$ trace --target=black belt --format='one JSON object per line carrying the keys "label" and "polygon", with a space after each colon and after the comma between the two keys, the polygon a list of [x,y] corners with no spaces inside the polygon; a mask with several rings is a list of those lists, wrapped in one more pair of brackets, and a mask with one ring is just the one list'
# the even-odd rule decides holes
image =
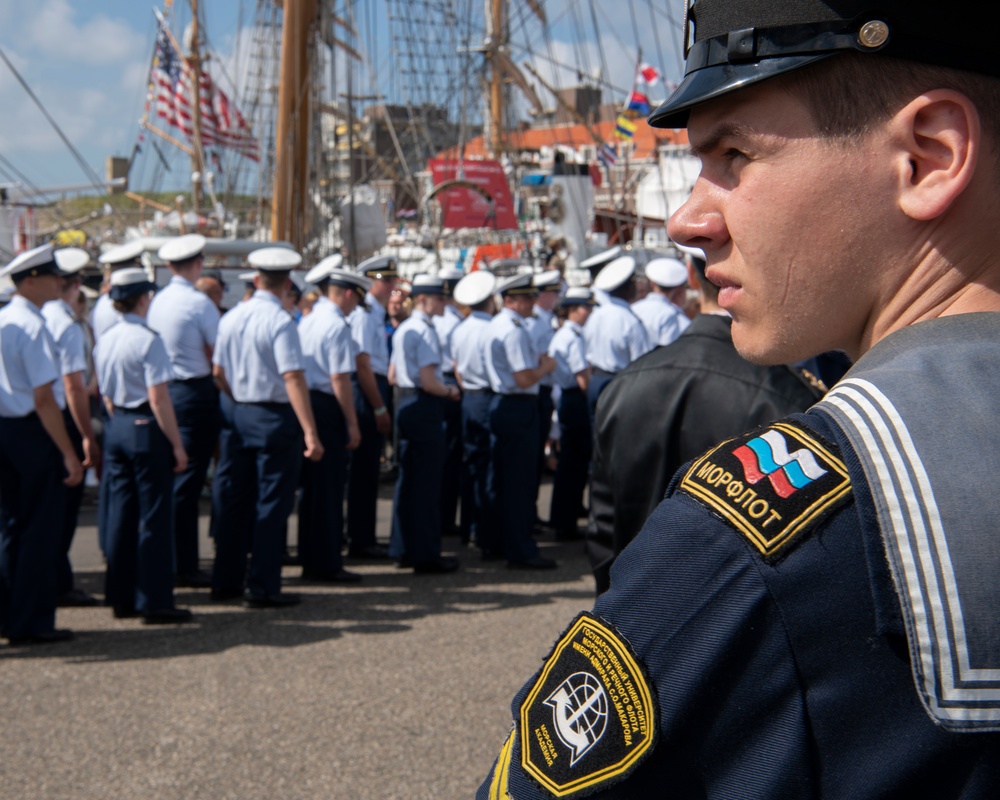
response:
{"label": "black belt", "polygon": [[496,393],[490,388],[464,388],[462,393],[483,393],[491,395]]}
{"label": "black belt", "polygon": [[403,397],[421,394],[427,394],[423,389],[412,387],[395,387],[400,397]]}
{"label": "black belt", "polygon": [[247,402],[235,401],[240,405],[253,406],[263,408],[267,410],[278,411],[286,409],[290,407],[290,403],[284,402]]}
{"label": "black belt", "polygon": [[537,402],[538,395],[534,394],[504,394],[500,393],[500,396],[506,399],[512,399],[525,400],[530,401]]}
{"label": "black belt", "polygon": [[612,377],[618,373],[609,371],[600,368],[594,367],[592,370],[593,375]]}
{"label": "black belt", "polygon": [[203,376],[185,379],[176,379],[172,382],[189,385],[193,385],[208,382],[213,382],[211,374]]}
{"label": "black belt", "polygon": [[561,388],[561,392],[563,395],[574,394],[583,394],[583,390],[578,386],[572,386],[574,387]]}
{"label": "black belt", "polygon": [[152,409],[150,404],[147,402],[138,406],[132,407],[114,406],[115,412],[120,412],[132,414],[153,414]]}

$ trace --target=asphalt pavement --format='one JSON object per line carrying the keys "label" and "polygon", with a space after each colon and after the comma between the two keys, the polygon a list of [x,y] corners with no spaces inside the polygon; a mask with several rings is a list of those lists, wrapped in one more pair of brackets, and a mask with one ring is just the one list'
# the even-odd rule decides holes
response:
{"label": "asphalt pavement", "polygon": [[[560,560],[557,571],[534,573],[508,570],[503,562],[484,562],[455,538],[445,538],[445,550],[458,556],[463,568],[454,574],[418,576],[389,562],[348,562],[348,567],[365,575],[362,584],[334,587],[300,582],[298,566],[284,568],[285,589],[303,593],[302,605],[282,610],[245,610],[237,603],[212,603],[206,590],[178,589],[177,603],[196,612],[195,625],[154,627],[133,619],[115,620],[107,607],[60,609],[56,625],[73,629],[77,636],[67,643],[0,648],[0,796],[8,800],[116,800],[120,798],[272,800],[307,798],[468,798],[474,795],[511,725],[510,698],[534,672],[565,625],[593,601],[593,583],[581,544],[555,543],[550,533],[538,539],[543,552]],[[104,563],[97,545],[93,506],[86,505],[72,553],[79,586],[101,595]],[[380,533],[387,536],[391,486],[385,485],[379,503]],[[202,520],[202,556],[211,554],[206,507]],[[549,487],[545,484],[539,504],[546,517]]]}

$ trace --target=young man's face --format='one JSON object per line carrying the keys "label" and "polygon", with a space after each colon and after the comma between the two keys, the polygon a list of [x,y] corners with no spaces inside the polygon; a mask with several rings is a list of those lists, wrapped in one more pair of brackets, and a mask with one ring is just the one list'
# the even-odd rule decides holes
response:
{"label": "young man's face", "polygon": [[843,349],[856,357],[876,310],[888,289],[889,261],[902,257],[892,253],[892,230],[898,231],[900,210],[893,200],[895,178],[890,164],[893,155],[883,127],[853,146],[820,139],[806,106],[770,81],[697,106],[690,114],[689,138],[702,163],[702,171],[689,200],[671,216],[667,230],[674,241],[706,251],[708,279],[720,287],[719,304],[733,315],[733,340],[743,356],[761,363],[789,362],[832,349]]}

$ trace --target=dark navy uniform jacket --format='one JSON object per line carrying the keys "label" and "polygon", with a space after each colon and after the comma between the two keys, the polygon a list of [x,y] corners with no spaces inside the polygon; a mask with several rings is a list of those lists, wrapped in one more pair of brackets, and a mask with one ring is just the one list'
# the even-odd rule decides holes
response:
{"label": "dark navy uniform jacket", "polygon": [[[513,703],[514,727],[478,797],[725,798],[1000,798],[1000,579],[996,570],[1000,549],[992,490],[980,467],[995,464],[997,404],[988,388],[972,388],[999,341],[1000,315],[968,315],[912,326],[877,345],[824,401],[811,410],[728,441],[681,469],[641,533],[613,565],[611,589],[573,623]],[[952,397],[952,412],[943,417],[942,397]]]}

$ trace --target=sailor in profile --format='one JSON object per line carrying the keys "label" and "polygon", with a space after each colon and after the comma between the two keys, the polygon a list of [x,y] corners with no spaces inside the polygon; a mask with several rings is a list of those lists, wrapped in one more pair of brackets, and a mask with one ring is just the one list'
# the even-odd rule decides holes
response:
{"label": "sailor in profile", "polygon": [[[561,273],[555,269],[533,275],[532,283],[538,292],[531,314],[524,321],[536,353],[547,353],[557,327],[555,312],[563,286]],[[555,382],[554,376],[551,372],[538,382],[539,432],[537,451],[538,464],[536,490],[536,498],[545,464],[545,450],[549,437],[554,409],[552,393]]]}
{"label": "sailor in profile", "polygon": [[[441,510],[442,532],[450,535],[456,532],[456,517],[462,480],[461,474],[462,458],[462,429],[461,404],[448,403],[444,405],[445,421],[446,458],[442,483],[442,503]],[[454,358],[451,348],[451,335],[464,318],[453,297],[457,284],[465,275],[461,269],[453,267],[441,270],[438,275],[444,282],[445,307],[442,315],[432,318],[442,349],[442,370],[444,383],[460,387],[455,375]]]}
{"label": "sailor in profile", "polygon": [[321,293],[310,312],[299,324],[307,385],[320,440],[324,449],[324,457],[318,461],[305,461],[302,468],[302,488],[298,517],[298,553],[302,566],[302,578],[310,581],[352,583],[360,581],[361,575],[344,570],[342,555],[344,520],[344,495],[349,455],[362,441],[354,400],[352,381],[356,369],[357,345],[352,336],[348,317],[362,303],[370,284],[367,278],[339,267],[340,255],[321,260],[306,276],[306,282],[318,287]]}
{"label": "sailor in profile", "polygon": [[451,347],[457,379],[462,391],[461,405],[463,456],[462,463],[461,514],[460,535],[463,542],[478,541],[478,531],[483,527],[487,504],[487,479],[489,463],[489,404],[493,394],[484,360],[485,341],[484,336],[495,309],[493,295],[498,280],[490,271],[481,270],[468,274],[457,284],[453,295],[456,302],[469,309],[469,314],[451,333]]}
{"label": "sailor in profile", "polygon": [[388,557],[388,548],[376,540],[376,514],[382,455],[386,438],[392,431],[392,419],[389,411],[391,392],[388,379],[389,363],[389,347],[386,332],[386,309],[396,284],[397,270],[395,257],[380,255],[367,259],[358,266],[357,272],[370,282],[364,301],[348,317],[353,337],[358,347],[357,368],[352,378],[355,407],[361,432],[361,444],[351,453],[347,493],[347,534],[349,541],[348,555],[354,558],[383,559]]}
{"label": "sailor in profile", "polygon": [[[140,258],[144,251],[143,243],[138,240],[134,240],[112,248],[101,254],[97,259],[103,268],[104,276],[104,288],[109,290],[111,284],[110,279],[114,272],[120,269],[141,267]],[[96,341],[98,341],[105,331],[119,321],[122,316],[115,311],[108,291],[104,291],[98,298],[91,313],[90,323]]]}
{"label": "sailor in profile", "polygon": [[141,268],[126,268],[112,273],[109,296],[122,319],[107,330],[93,351],[99,384],[109,416],[105,438],[105,480],[108,486],[106,600],[118,619],[140,615],[146,624],[189,623],[193,617],[190,610],[175,608],[173,592],[173,507],[172,474],[181,474],[187,467],[188,458],[179,432],[168,386],[174,375],[163,339],[145,324],[155,286]]}
{"label": "sailor in profile", "polygon": [[[100,475],[101,451],[91,419],[90,397],[86,383],[88,360],[86,334],[71,305],[80,291],[82,270],[90,261],[90,254],[80,248],[68,247],[55,250],[53,256],[62,274],[60,297],[45,303],[41,310],[53,342],[55,355],[61,378],[52,384],[53,392],[62,411],[65,426],[76,453],[85,468],[92,468]],[[98,600],[75,584],[69,555],[77,524],[78,516],[83,497],[84,486],[82,482],[68,490],[60,554],[57,603],[61,606],[94,606]]]}
{"label": "sailor in profile", "polygon": [[643,298],[632,304],[631,308],[633,312],[643,323],[652,347],[668,345],[674,341],[686,330],[690,323],[682,308],[686,297],[688,276],[686,266],[675,258],[656,258],[647,263],[644,269],[646,278],[650,287],[650,292]]}
{"label": "sailor in profile", "polygon": [[281,570],[287,522],[293,507],[302,456],[316,462],[324,456],[311,407],[297,325],[281,304],[291,285],[290,271],[301,263],[301,256],[292,249],[271,246],[251,252],[246,261],[257,270],[256,290],[250,299],[229,311],[220,322],[213,371],[218,387],[232,400],[232,428],[220,453],[219,469],[227,478],[213,483],[213,512],[216,548],[212,579],[212,599],[229,600],[242,596],[245,607],[257,609],[294,605],[300,602],[298,594],[281,592]]}
{"label": "sailor in profile", "polygon": [[601,269],[593,283],[593,291],[605,293],[605,299],[596,307],[587,324],[585,335],[588,359],[593,372],[588,391],[588,401],[592,416],[600,393],[613,376],[652,348],[644,325],[630,308],[636,292],[635,276],[636,262],[632,256],[624,255],[614,260]]}
{"label": "sailor in profile", "polygon": [[389,378],[397,385],[396,419],[399,469],[394,496],[393,521],[390,554],[419,574],[444,573],[456,570],[459,566],[456,559],[441,554],[441,482],[446,455],[443,402],[456,403],[461,399],[458,386],[446,384],[443,379],[441,346],[432,319],[444,312],[444,280],[435,276],[420,274],[413,278],[411,293],[414,303],[413,311],[394,333]]}
{"label": "sailor in profile", "polygon": [[582,514],[584,490],[587,486],[592,449],[592,430],[586,395],[592,373],[587,358],[584,330],[595,304],[591,290],[581,287],[568,288],[559,305],[566,312],[566,319],[552,339],[547,353],[555,359],[556,368],[553,374],[556,384],[559,388],[558,415],[560,434],[557,466],[553,482],[550,512],[550,524],[556,530],[556,539],[569,540],[580,538],[576,522]]}
{"label": "sailor in profile", "polygon": [[547,353],[536,353],[525,324],[538,293],[530,274],[519,274],[501,281],[497,288],[503,299],[503,308],[491,321],[484,336],[486,346],[484,360],[494,394],[489,407],[490,438],[489,495],[489,521],[480,544],[485,559],[505,557],[510,568],[551,569],[557,566],[554,560],[541,556],[532,535],[536,516],[538,417],[538,383],[555,369],[555,362]]}
{"label": "sailor in profile", "polygon": [[203,272],[203,257],[206,241],[202,235],[190,234],[169,241],[158,250],[158,257],[167,263],[172,273],[170,282],[153,296],[146,324],[162,338],[172,365],[174,378],[168,386],[182,439],[189,459],[187,468],[175,476],[173,486],[173,509],[176,586],[209,587],[211,577],[199,568],[198,525],[200,500],[210,463],[214,454],[220,426],[218,393],[212,378],[212,359],[219,322],[219,311],[209,297],[194,287]]}
{"label": "sailor in profile", "polygon": [[0,274],[11,278],[17,291],[0,313],[0,520],[0,634],[15,645],[56,642],[73,637],[71,630],[55,628],[58,557],[63,529],[67,487],[74,487],[83,480],[83,468],[70,439],[52,387],[60,378],[51,338],[40,309],[46,303],[59,297],[62,275],[49,244],[19,254]]}

